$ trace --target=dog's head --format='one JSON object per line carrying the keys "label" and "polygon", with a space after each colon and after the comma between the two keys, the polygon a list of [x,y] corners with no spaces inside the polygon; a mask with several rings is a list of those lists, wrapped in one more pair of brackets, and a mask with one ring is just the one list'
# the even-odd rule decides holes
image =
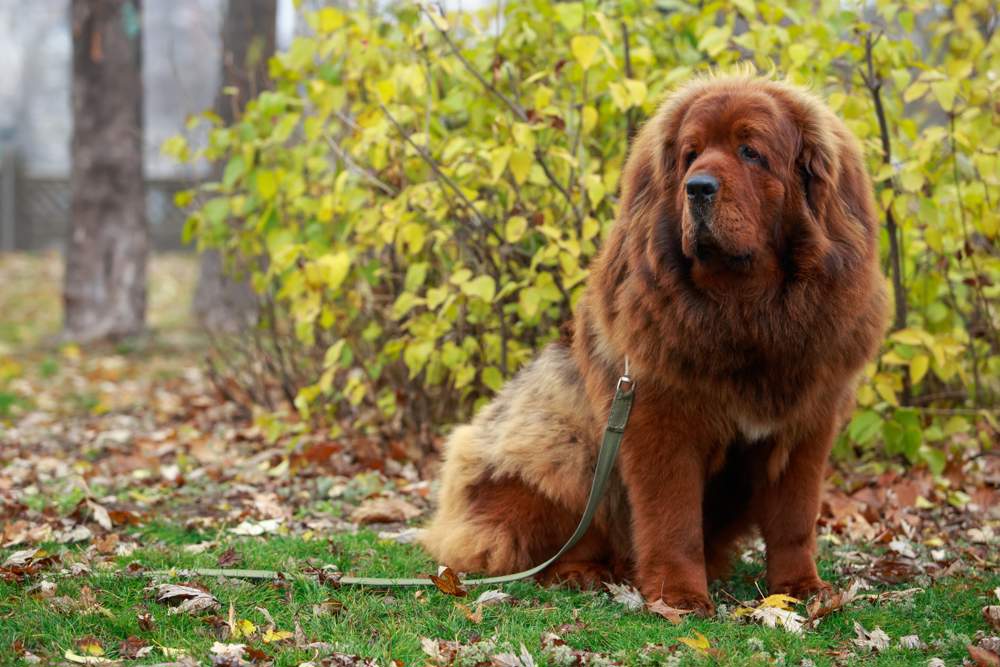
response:
{"label": "dog's head", "polygon": [[[696,285],[715,291],[772,285],[806,266],[821,264],[833,241],[846,234],[845,242],[864,245],[866,233],[858,219],[850,220],[843,202],[868,202],[867,185],[860,156],[850,137],[825,106],[813,97],[793,87],[757,77],[741,76],[699,79],[669,97],[639,135],[626,172],[624,198],[633,215],[657,211],[652,225],[669,225]],[[860,211],[855,218],[871,217],[870,212]]]}

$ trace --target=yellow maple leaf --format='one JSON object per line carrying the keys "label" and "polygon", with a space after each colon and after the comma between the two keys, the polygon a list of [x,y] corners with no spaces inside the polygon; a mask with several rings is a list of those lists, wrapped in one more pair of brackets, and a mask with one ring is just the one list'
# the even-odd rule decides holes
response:
{"label": "yellow maple leaf", "polygon": [[265,643],[270,643],[282,641],[293,637],[293,633],[289,631],[280,631],[271,629],[264,633],[261,640]]}
{"label": "yellow maple leaf", "polygon": [[709,640],[701,633],[695,630],[694,633],[695,637],[679,637],[678,640],[693,649],[702,654],[707,654],[710,644]]}

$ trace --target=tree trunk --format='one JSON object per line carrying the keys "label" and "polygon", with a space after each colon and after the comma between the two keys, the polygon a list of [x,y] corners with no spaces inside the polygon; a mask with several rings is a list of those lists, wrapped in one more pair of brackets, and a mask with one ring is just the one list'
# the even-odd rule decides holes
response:
{"label": "tree trunk", "polygon": [[141,0],[72,0],[73,60],[72,102],[73,112],[71,223],[65,258],[64,307],[65,311],[64,336],[82,342],[118,338],[139,333],[144,329],[146,306],[146,268],[149,242],[145,210],[142,143]]}
{"label": "tree trunk", "polygon": [[[268,85],[268,60],[274,52],[276,35],[276,0],[229,0],[222,28],[222,63],[219,92],[215,102],[215,111],[228,125],[236,120],[248,100],[256,95]],[[201,257],[200,274],[194,301],[195,316],[202,325],[214,331],[235,332],[254,322],[256,318],[257,301],[252,289],[246,280],[229,276],[218,252],[211,250],[203,253]],[[215,167],[215,177],[220,179],[222,164]],[[226,88],[237,91],[233,94],[224,93]]]}

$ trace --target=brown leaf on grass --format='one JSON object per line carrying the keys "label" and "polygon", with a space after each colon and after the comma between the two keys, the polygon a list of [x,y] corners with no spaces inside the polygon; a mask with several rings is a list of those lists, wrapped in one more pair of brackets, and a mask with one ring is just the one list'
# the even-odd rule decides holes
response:
{"label": "brown leaf on grass", "polygon": [[112,531],[112,522],[107,509],[102,505],[92,500],[88,499],[84,501],[87,507],[90,511],[91,515],[95,522],[99,524],[104,530]]}
{"label": "brown leaf on grass", "polygon": [[991,605],[983,607],[982,612],[983,618],[992,629],[996,631],[1000,631],[1000,605]]}
{"label": "brown leaf on grass", "polygon": [[185,613],[193,614],[201,611],[220,608],[219,601],[209,592],[193,585],[173,584],[162,584],[156,587],[156,601],[171,607],[168,613],[172,614]]}
{"label": "brown leaf on grass", "polygon": [[475,624],[481,623],[483,619],[483,605],[476,605],[475,612],[468,606],[464,604],[456,602],[456,606],[468,620]]}
{"label": "brown leaf on grass", "polygon": [[455,572],[450,567],[442,567],[437,575],[429,575],[430,579],[438,589],[440,591],[448,595],[459,597],[464,597],[469,593]]}
{"label": "brown leaf on grass", "polygon": [[7,581],[16,582],[34,575],[51,566],[60,562],[60,557],[37,548],[12,552],[0,567],[0,579]]}
{"label": "brown leaf on grass", "polygon": [[95,549],[100,553],[106,555],[114,553],[119,544],[119,536],[115,533],[109,533],[97,538],[93,542]]}
{"label": "brown leaf on grass", "polygon": [[143,521],[141,516],[132,511],[126,510],[107,510],[108,515],[113,524],[121,526],[132,526],[141,525]]}
{"label": "brown leaf on grass", "polygon": [[387,498],[381,497],[364,501],[350,516],[351,521],[359,524],[390,523],[404,522],[421,515],[421,510],[401,498]]}
{"label": "brown leaf on grass", "polygon": [[146,632],[151,632],[155,627],[155,622],[151,613],[147,610],[143,609],[137,613],[137,622],[140,628],[141,629]]}
{"label": "brown leaf on grass", "polygon": [[860,586],[860,580],[853,580],[846,589],[834,591],[827,594],[818,595],[814,596],[807,606],[808,620],[813,622],[835,612],[839,611],[846,605],[855,599]]}
{"label": "brown leaf on grass", "polygon": [[93,636],[87,636],[75,640],[74,644],[79,651],[84,655],[95,656],[101,656],[105,654],[104,649],[99,639]]}
{"label": "brown leaf on grass", "polygon": [[646,609],[650,612],[661,616],[674,624],[680,624],[683,620],[683,616],[692,613],[692,610],[687,610],[674,608],[666,604],[664,600],[661,598],[653,602],[646,605]]}
{"label": "brown leaf on grass", "polygon": [[462,646],[459,642],[455,641],[427,638],[421,638],[421,647],[423,651],[434,665],[452,665],[460,653]]}
{"label": "brown leaf on grass", "polygon": [[218,557],[217,562],[220,567],[230,567],[241,562],[242,558],[233,547],[230,547]]}
{"label": "brown leaf on grass", "polygon": [[970,644],[966,648],[976,667],[1000,667],[1000,655],[988,649],[981,646],[977,646]]}
{"label": "brown leaf on grass", "polygon": [[153,647],[148,645],[144,640],[134,636],[129,636],[127,639],[120,642],[118,652],[120,657],[126,659],[139,659],[147,656],[152,652]]}

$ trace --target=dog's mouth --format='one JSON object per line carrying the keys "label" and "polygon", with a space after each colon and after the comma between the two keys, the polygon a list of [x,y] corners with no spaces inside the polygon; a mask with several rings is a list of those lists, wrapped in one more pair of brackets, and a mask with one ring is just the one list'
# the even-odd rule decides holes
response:
{"label": "dog's mouth", "polygon": [[744,273],[749,271],[753,262],[753,252],[737,252],[725,247],[718,237],[711,232],[710,225],[704,217],[694,214],[695,230],[693,236],[691,247],[693,258],[702,264],[716,268],[735,272]]}

